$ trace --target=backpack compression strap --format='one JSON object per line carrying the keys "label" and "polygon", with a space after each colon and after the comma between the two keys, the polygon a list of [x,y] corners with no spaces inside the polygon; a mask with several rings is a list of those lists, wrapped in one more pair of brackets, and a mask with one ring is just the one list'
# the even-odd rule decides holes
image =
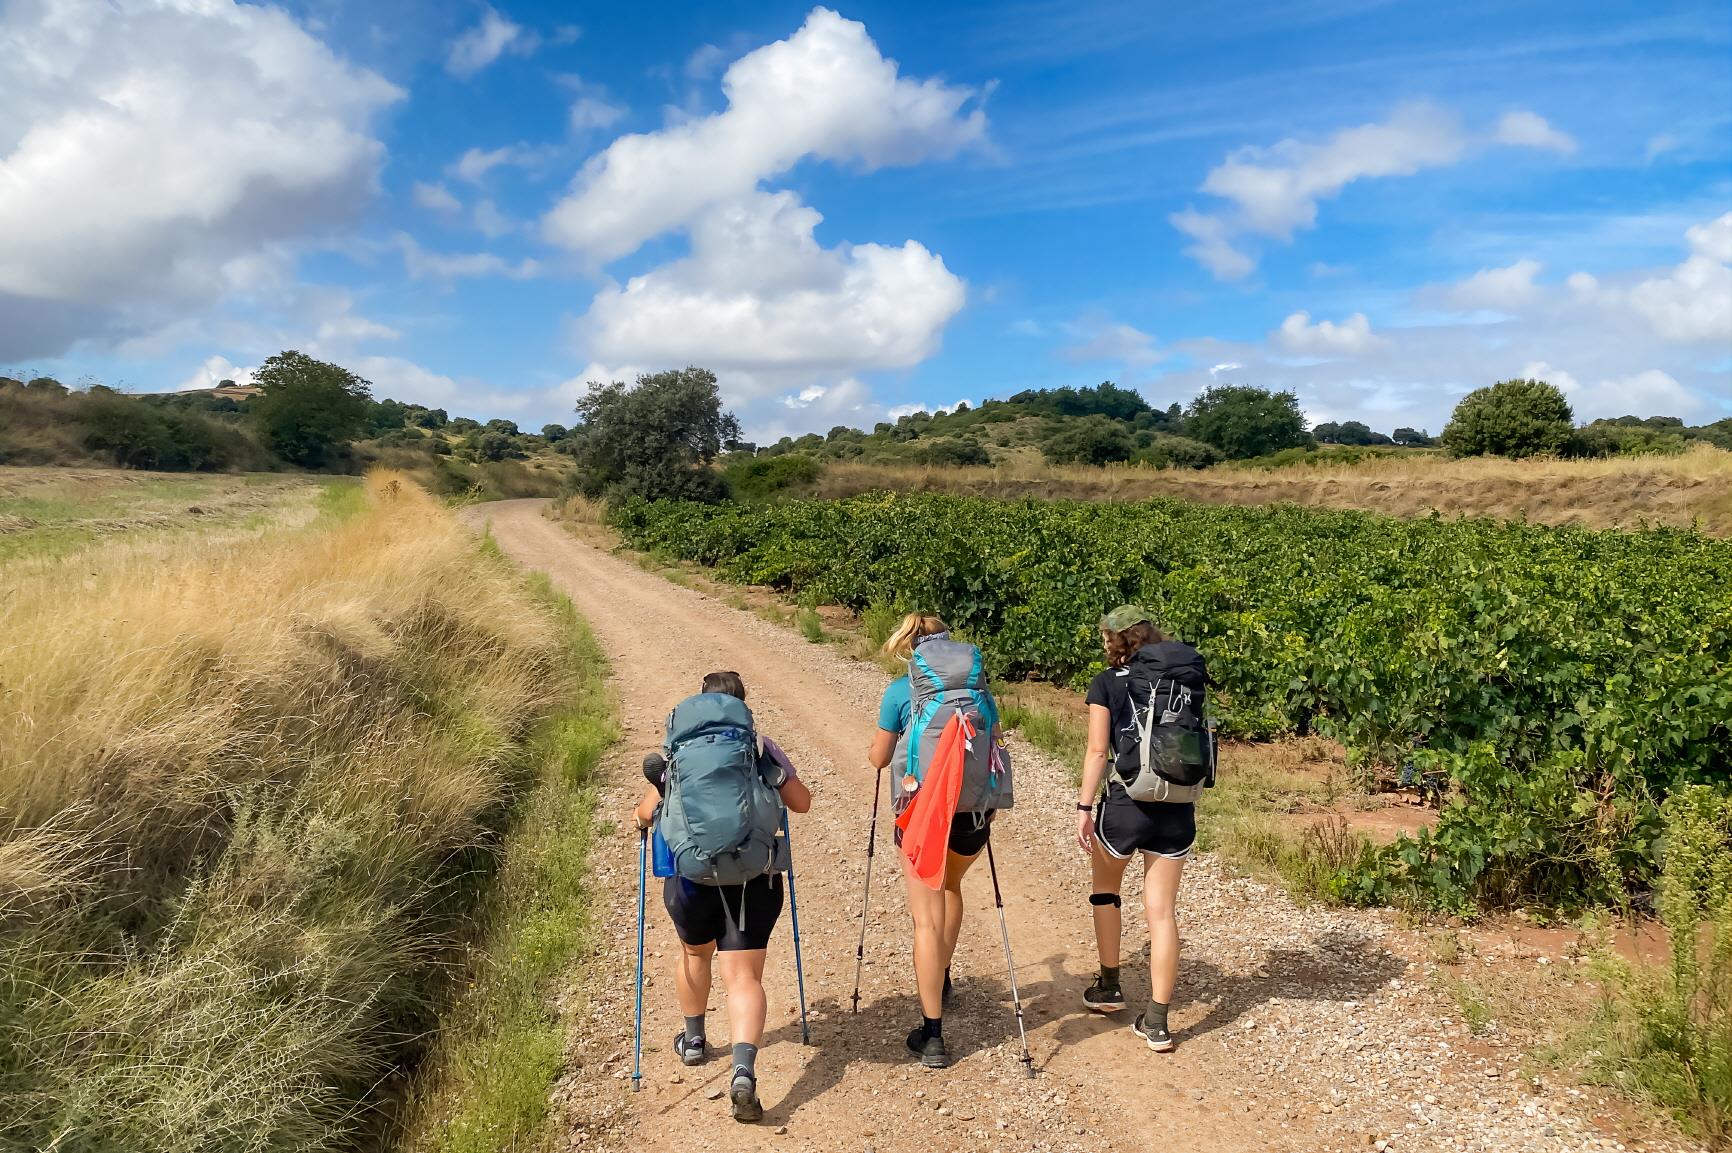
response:
{"label": "backpack compression strap", "polygon": [[[941,695],[947,691],[942,679],[920,653],[917,648],[910,660],[909,674],[911,689],[917,672],[932,685],[936,695],[926,703],[917,717],[913,718],[909,731],[906,775],[923,780],[918,754],[922,736],[941,703]],[[990,715],[984,693],[978,688],[983,678],[983,656],[976,648],[966,685],[976,709],[984,724]]]}

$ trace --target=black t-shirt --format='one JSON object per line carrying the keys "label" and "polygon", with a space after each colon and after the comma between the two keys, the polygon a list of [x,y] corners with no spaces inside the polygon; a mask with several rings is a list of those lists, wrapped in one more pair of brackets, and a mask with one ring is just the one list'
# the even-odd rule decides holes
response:
{"label": "black t-shirt", "polygon": [[1117,774],[1109,773],[1109,785],[1118,784],[1118,774],[1134,778],[1140,768],[1137,721],[1132,706],[1130,693],[1131,679],[1126,668],[1109,668],[1097,675],[1090,683],[1086,696],[1086,704],[1105,707],[1109,714],[1109,748]]}

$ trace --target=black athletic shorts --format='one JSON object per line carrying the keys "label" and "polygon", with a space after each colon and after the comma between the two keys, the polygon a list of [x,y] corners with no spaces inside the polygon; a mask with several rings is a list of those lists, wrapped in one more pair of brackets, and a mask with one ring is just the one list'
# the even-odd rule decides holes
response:
{"label": "black athletic shorts", "polygon": [[1122,860],[1129,859],[1137,850],[1172,859],[1183,860],[1188,856],[1196,839],[1195,807],[1194,803],[1142,802],[1133,800],[1116,784],[1110,788],[1096,809],[1096,834],[1109,856]]}
{"label": "black athletic shorts", "polygon": [[760,950],[766,948],[785,902],[781,874],[760,876],[742,885],[716,886],[699,884],[678,876],[664,879],[663,900],[681,942],[694,946],[715,943],[720,951]]}
{"label": "black athletic shorts", "polygon": [[[983,852],[990,835],[990,827],[996,811],[983,813],[956,813],[948,839],[948,852],[965,857],[971,857]],[[899,848],[903,838],[901,827],[894,827],[894,842]]]}

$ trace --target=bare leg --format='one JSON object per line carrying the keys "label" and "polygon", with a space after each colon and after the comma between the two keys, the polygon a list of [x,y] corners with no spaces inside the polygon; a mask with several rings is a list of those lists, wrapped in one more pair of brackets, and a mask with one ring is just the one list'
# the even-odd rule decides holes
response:
{"label": "bare leg", "polygon": [[[1122,925],[1121,908],[1117,905],[1097,905],[1092,906],[1093,922],[1097,939],[1097,946],[1101,967],[1118,968],[1120,964]],[[1128,861],[1116,859],[1105,851],[1097,831],[1091,863],[1091,893],[1119,894]]]}
{"label": "bare leg", "polygon": [[953,852],[948,854],[942,895],[943,901],[943,923],[941,957],[943,970],[950,967],[959,938],[964,909],[961,887],[963,877],[974,862],[979,859],[980,853],[964,857]]}
{"label": "bare leg", "polygon": [[696,946],[681,943],[681,952],[675,957],[675,979],[678,1001],[683,1015],[692,1017],[703,1016],[706,1012],[712,984],[712,960],[716,951],[715,942]]}
{"label": "bare leg", "polygon": [[726,994],[731,1043],[758,1046],[761,1042],[766,1020],[766,1003],[762,980],[767,950],[730,950],[719,953],[719,965]]}
{"label": "bare leg", "polygon": [[934,891],[916,877],[905,857],[898,853],[898,858],[902,861],[907,890],[907,901],[914,924],[913,958],[919,998],[924,1016],[935,1019],[942,1017],[942,989],[945,964],[944,929],[946,898],[944,890]]}
{"label": "bare leg", "polygon": [[1150,969],[1153,1001],[1163,1004],[1170,1004],[1175,985],[1178,965],[1179,943],[1175,912],[1175,902],[1185,862],[1148,853],[1144,853],[1145,877],[1144,885],[1145,907],[1151,938]]}

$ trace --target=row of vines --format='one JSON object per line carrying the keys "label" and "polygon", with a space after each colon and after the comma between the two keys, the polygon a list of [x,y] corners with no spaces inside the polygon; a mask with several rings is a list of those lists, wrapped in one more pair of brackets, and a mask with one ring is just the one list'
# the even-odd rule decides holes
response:
{"label": "row of vines", "polygon": [[1652,888],[1663,849],[1662,798],[1685,783],[1728,789],[1732,750],[1732,545],[1688,531],[1598,532],[1482,521],[1396,520],[1348,511],[1200,506],[1161,500],[1131,505],[996,501],[944,496],[872,495],[839,502],[799,501],[761,507],[634,503],[615,511],[615,523],[630,544],[712,566],[730,581],[772,585],[848,606],[930,607],[983,646],[997,675],[1081,685],[1100,663],[1096,621],[1112,604],[1138,602],[1209,658],[1222,730],[1252,739],[1313,730],[1342,741],[1366,774],[1396,767],[1445,776],[1453,798],[1436,830],[1396,843],[1342,879],[1343,896],[1371,901],[1405,898],[1456,909],[1532,901],[1560,906],[1640,900]]}

